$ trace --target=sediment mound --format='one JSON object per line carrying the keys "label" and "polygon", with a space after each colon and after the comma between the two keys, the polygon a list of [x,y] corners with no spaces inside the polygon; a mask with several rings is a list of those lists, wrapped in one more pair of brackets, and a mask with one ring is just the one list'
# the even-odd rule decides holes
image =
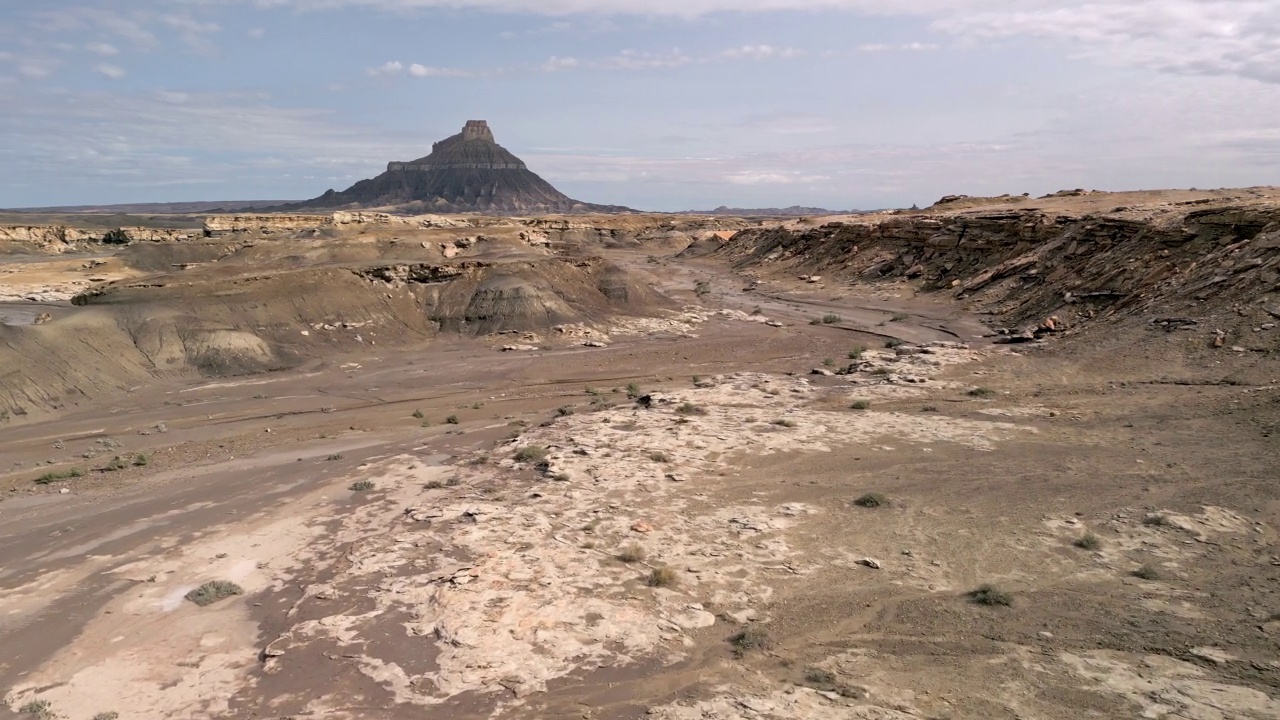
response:
{"label": "sediment mound", "polygon": [[[83,398],[113,394],[156,377],[195,374],[219,376],[261,372],[340,352],[421,342],[443,331],[474,336],[504,332],[539,332],[563,324],[604,322],[616,315],[647,315],[672,303],[622,269],[599,258],[544,257],[506,261],[474,260],[326,266],[258,273],[246,272],[246,264],[227,263],[193,271],[177,272],[100,285],[74,298],[79,310],[39,326],[0,327],[0,407],[0,421],[35,411],[55,409]],[[160,264],[150,251],[142,257],[152,265]]]}

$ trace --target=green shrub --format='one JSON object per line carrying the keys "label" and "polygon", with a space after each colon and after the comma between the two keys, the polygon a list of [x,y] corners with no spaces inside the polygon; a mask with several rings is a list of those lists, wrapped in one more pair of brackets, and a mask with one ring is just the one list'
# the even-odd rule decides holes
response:
{"label": "green shrub", "polygon": [[1148,563],[1143,565],[1132,573],[1134,576],[1144,580],[1153,581],[1160,580],[1162,576],[1160,570],[1154,565]]}
{"label": "green shrub", "polygon": [[344,459],[344,455],[340,453],[335,453],[327,456],[325,461],[338,461]]}
{"label": "green shrub", "polygon": [[641,390],[636,383],[629,383],[626,387],[626,393],[627,397],[632,399],[640,397],[642,394]]}
{"label": "green shrub", "polygon": [[861,399],[855,401],[851,404],[850,408],[856,410],[867,410],[870,406],[870,401]]}
{"label": "green shrub", "polygon": [[575,412],[574,408],[570,406],[559,406],[556,411],[556,417],[572,416]]}
{"label": "green shrub", "polygon": [[857,360],[861,359],[866,351],[866,347],[859,346],[850,351],[849,351],[847,355],[848,359]]}
{"label": "green shrub", "polygon": [[972,602],[986,606],[1008,606],[1012,604],[1012,595],[1002,590],[991,584],[983,584],[968,594]]}
{"label": "green shrub", "polygon": [[455,415],[451,415],[446,418],[445,422],[448,424],[456,425],[460,422],[458,417],[455,413]]}
{"label": "green shrub", "polygon": [[109,472],[121,470],[126,468],[128,464],[121,456],[115,456],[102,470]]}
{"label": "green shrub", "polygon": [[375,487],[374,483],[369,480],[360,480],[353,483],[349,486],[349,489],[354,492],[363,492],[371,490]]}
{"label": "green shrub", "polygon": [[73,468],[66,471],[54,471],[48,472],[40,476],[33,481],[35,484],[47,485],[55,481],[72,478],[78,478],[84,476],[85,471],[79,468]]}
{"label": "green shrub", "polygon": [[838,314],[829,313],[824,315],[821,320],[823,324],[833,324],[841,322],[842,318]]}
{"label": "green shrub", "polygon": [[761,626],[752,624],[730,637],[730,641],[734,647],[735,656],[741,657],[749,652],[757,650],[767,650],[773,646],[773,641],[766,629]]}
{"label": "green shrub", "polygon": [[1103,542],[1101,538],[1092,532],[1089,532],[1074,541],[1074,546],[1078,548],[1091,551],[1095,551],[1101,549]]}
{"label": "green shrub", "polygon": [[425,416],[421,409],[415,409],[411,416],[417,419],[423,419]]}
{"label": "green shrub", "polygon": [[793,428],[797,426],[796,422],[792,420],[784,418],[780,418],[772,421],[772,424],[782,427]]}
{"label": "green shrub", "polygon": [[906,313],[898,312],[900,313],[894,313],[891,318],[891,322],[898,322],[907,320],[910,316]]}
{"label": "green shrub", "polygon": [[523,463],[541,462],[546,459],[549,451],[546,447],[539,445],[528,445],[517,450],[513,457],[515,461]]}
{"label": "green shrub", "polygon": [[984,398],[994,396],[997,391],[984,387],[978,387],[968,391],[968,395],[972,397]]}
{"label": "green shrub", "polygon": [[853,504],[859,507],[871,509],[886,507],[889,505],[889,500],[885,495],[875,492],[869,492],[859,497],[853,501]]}
{"label": "green shrub", "polygon": [[143,453],[138,453],[135,457],[133,461],[133,465],[137,467],[142,467],[148,465],[150,460],[149,456]]}
{"label": "green shrub", "polygon": [[652,461],[660,463],[671,463],[671,458],[667,453],[660,451],[651,451],[648,456]]}
{"label": "green shrub", "polygon": [[225,598],[243,594],[243,589],[233,582],[217,580],[209,582],[187,593],[184,598],[199,606],[206,606]]}
{"label": "green shrub", "polygon": [[706,411],[698,406],[690,402],[685,402],[676,408],[676,413],[683,415],[701,415],[706,414]]}

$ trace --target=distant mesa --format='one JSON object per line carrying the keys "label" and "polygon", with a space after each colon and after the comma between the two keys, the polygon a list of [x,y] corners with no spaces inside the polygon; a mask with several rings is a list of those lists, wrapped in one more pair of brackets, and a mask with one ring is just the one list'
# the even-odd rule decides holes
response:
{"label": "distant mesa", "polygon": [[816,216],[850,214],[857,214],[863,212],[859,210],[832,210],[824,208],[793,205],[785,208],[772,207],[768,208],[745,208],[721,206],[713,210],[687,210],[683,214],[738,216],[759,216],[778,217],[801,216]]}
{"label": "distant mesa", "polygon": [[496,142],[492,131],[485,120],[468,120],[460,133],[433,144],[431,154],[413,161],[388,163],[387,170],[376,177],[358,182],[343,192],[330,190],[316,199],[277,207],[280,211],[316,208],[353,209],[391,207],[404,212],[439,213],[476,212],[514,214],[591,212],[630,212],[626,207],[590,204],[571,199],[529,169],[524,162]]}

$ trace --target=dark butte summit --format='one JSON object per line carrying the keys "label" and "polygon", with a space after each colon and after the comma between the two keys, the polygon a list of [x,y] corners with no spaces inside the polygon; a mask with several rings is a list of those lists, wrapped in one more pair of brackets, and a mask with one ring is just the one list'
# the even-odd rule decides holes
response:
{"label": "dark butte summit", "polygon": [[460,133],[434,143],[430,154],[412,161],[388,163],[387,170],[376,177],[358,182],[343,192],[330,190],[320,197],[294,205],[290,208],[368,208],[393,206],[402,211],[447,213],[474,212],[517,214],[628,211],[624,207],[589,204],[569,198],[528,168],[524,162],[497,143],[486,121],[469,119]]}

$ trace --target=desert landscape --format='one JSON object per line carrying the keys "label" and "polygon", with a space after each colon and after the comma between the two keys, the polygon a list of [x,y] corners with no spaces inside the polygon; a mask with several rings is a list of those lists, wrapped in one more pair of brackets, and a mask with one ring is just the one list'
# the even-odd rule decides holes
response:
{"label": "desert landscape", "polygon": [[13,213],[0,221],[0,690],[9,716],[27,718],[647,718],[693,720],[1049,718],[1251,719],[1280,718],[1280,189],[1190,190],[944,198],[928,208],[827,216],[677,215],[537,204],[549,191],[512,184],[515,201],[480,191],[488,205],[536,212],[434,214],[418,199],[412,207],[314,207],[187,214]]}

